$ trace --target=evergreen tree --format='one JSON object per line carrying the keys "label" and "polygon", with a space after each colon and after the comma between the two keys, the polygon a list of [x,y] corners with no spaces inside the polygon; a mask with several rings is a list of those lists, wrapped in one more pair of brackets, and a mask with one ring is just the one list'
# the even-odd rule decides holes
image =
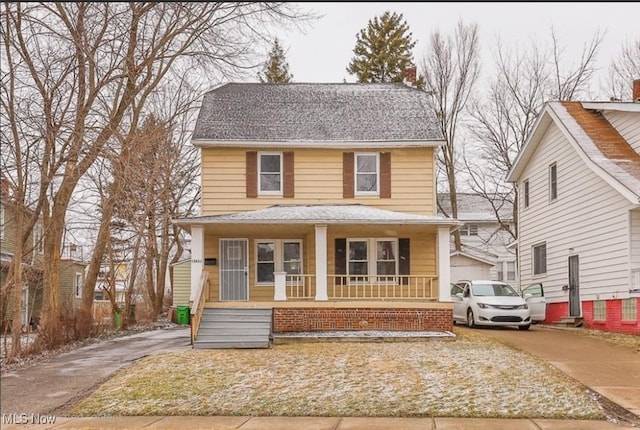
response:
{"label": "evergreen tree", "polygon": [[[416,43],[412,38],[412,34],[409,30],[408,25],[403,19],[403,15],[387,11],[380,18],[376,17],[368,22],[368,26],[360,31],[356,36],[357,40],[353,51],[355,55],[346,69],[349,73],[356,76],[360,83],[403,82],[407,70],[413,68],[412,50]],[[421,82],[412,83],[420,87]]]}
{"label": "evergreen tree", "polygon": [[258,77],[261,83],[289,83],[292,81],[293,75],[289,73],[289,66],[286,60],[284,52],[277,38],[273,41],[273,45],[268,58],[263,67],[262,71],[258,73]]}

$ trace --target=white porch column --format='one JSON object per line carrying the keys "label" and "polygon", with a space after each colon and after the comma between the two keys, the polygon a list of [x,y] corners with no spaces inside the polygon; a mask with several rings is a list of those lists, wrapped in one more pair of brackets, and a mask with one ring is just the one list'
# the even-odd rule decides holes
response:
{"label": "white porch column", "polygon": [[437,241],[438,269],[439,291],[438,297],[439,301],[444,302],[451,301],[450,286],[450,226],[438,226]]}
{"label": "white porch column", "polygon": [[274,282],[275,286],[274,301],[287,301],[286,292],[286,278],[287,272],[274,272]]}
{"label": "white porch column", "polygon": [[327,225],[315,225],[315,251],[316,257],[315,261],[316,271],[315,277],[316,285],[316,294],[315,301],[328,301],[327,286]]}
{"label": "white porch column", "polygon": [[195,299],[195,295],[199,285],[204,264],[203,265],[204,245],[204,226],[198,225],[191,225],[191,266],[190,299],[192,303]]}

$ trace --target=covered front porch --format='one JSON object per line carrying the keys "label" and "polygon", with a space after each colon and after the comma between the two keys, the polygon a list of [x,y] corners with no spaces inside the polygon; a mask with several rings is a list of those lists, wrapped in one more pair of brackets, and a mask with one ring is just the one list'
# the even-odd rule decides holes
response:
{"label": "covered front porch", "polygon": [[[311,205],[307,206],[277,206],[248,212],[189,219],[191,238],[191,282],[192,320],[197,325],[205,308],[260,308],[273,310],[272,330],[334,329],[351,330],[367,327],[424,330],[426,326],[415,321],[446,320],[450,329],[451,318],[439,315],[440,309],[450,313],[450,288],[449,244],[450,228],[457,223],[440,217],[401,213],[359,205]],[[283,323],[297,318],[297,324]],[[422,318],[429,313],[435,317]]]}

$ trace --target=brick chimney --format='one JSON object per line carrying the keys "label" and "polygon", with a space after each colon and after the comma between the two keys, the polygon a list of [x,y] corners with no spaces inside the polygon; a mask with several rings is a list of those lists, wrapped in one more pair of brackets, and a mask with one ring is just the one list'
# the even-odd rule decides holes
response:
{"label": "brick chimney", "polygon": [[636,103],[640,102],[640,79],[637,79],[633,81],[633,102],[637,102]]}
{"label": "brick chimney", "polygon": [[417,76],[417,70],[416,66],[409,66],[404,70],[403,74],[404,80],[406,84],[414,87],[416,86]]}

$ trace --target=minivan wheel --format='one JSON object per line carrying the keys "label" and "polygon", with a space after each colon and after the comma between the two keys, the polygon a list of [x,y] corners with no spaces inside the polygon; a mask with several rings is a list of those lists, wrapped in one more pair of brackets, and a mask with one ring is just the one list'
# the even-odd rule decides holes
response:
{"label": "minivan wheel", "polygon": [[518,326],[519,331],[520,330],[524,330],[523,331],[529,330],[530,326],[530,324],[523,326]]}
{"label": "minivan wheel", "polygon": [[468,309],[467,314],[467,326],[470,328],[474,328],[475,326],[473,311],[470,309]]}

